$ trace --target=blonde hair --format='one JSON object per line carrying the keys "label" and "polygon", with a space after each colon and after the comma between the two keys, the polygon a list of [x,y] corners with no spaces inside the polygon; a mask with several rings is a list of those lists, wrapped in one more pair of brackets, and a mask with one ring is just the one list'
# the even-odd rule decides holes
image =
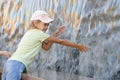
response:
{"label": "blonde hair", "polygon": [[[31,21],[27,30],[29,30],[37,27],[34,25],[34,21],[36,21],[34,20],[32,21]],[[41,21],[40,20],[40,22],[41,22]]]}
{"label": "blonde hair", "polygon": [[31,21],[28,28],[26,29],[29,30],[31,29],[34,28],[34,26],[33,21]]}

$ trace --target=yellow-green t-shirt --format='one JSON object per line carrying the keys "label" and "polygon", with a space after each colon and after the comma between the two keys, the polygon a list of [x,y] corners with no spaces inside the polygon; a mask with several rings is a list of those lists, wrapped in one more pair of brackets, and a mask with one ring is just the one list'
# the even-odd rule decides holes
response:
{"label": "yellow-green t-shirt", "polygon": [[34,29],[27,31],[21,40],[19,44],[17,49],[9,59],[10,60],[14,60],[22,62],[24,65],[25,63],[26,69],[34,60],[34,59],[39,52],[42,45],[42,42],[49,37],[49,35],[37,29]]}

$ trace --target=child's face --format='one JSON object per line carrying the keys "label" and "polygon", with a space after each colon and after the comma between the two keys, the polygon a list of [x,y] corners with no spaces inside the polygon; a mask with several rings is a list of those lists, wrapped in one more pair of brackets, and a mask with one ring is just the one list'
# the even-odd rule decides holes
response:
{"label": "child's face", "polygon": [[49,23],[44,23],[38,20],[34,21],[34,26],[38,29],[44,31],[44,32],[48,29]]}

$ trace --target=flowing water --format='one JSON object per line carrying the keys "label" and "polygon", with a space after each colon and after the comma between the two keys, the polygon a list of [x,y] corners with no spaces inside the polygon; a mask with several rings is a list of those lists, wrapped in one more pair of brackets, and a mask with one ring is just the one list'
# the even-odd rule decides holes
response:
{"label": "flowing water", "polygon": [[[43,69],[49,70],[66,73],[67,74],[72,74],[93,78],[97,78],[103,80],[120,80],[120,0],[0,0],[0,50],[8,50],[12,54],[15,50],[21,38],[26,31],[29,27],[31,14],[36,10],[40,9],[45,10],[49,13],[50,17],[54,18],[54,22],[50,26],[50,27],[47,33],[52,34],[59,25],[66,25],[66,31],[62,33],[62,35],[58,38],[63,38],[68,40],[72,42],[81,43],[89,46],[89,51],[85,53],[82,53],[74,48],[67,47],[56,44],[53,45],[51,49],[47,52],[45,51],[41,51],[40,53],[32,65],[31,65],[29,70],[33,70],[33,71],[37,70],[37,75],[40,76],[40,70]],[[0,57],[1,61],[2,65],[3,65],[5,61],[5,57]],[[72,79],[75,80],[77,79]]]}

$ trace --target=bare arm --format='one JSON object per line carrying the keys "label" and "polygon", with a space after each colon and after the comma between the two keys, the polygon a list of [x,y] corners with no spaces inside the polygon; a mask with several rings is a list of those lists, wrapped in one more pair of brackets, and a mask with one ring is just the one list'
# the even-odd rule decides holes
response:
{"label": "bare arm", "polygon": [[44,41],[42,44],[42,48],[45,50],[49,50],[51,47],[53,43],[48,41]]}
{"label": "bare arm", "polygon": [[0,51],[0,56],[4,56],[8,58],[11,56],[9,52],[7,51]]}
{"label": "bare arm", "polygon": [[46,40],[46,41],[59,44],[71,47],[74,47],[78,49],[83,52],[88,50],[88,47],[84,45],[80,44],[73,43],[69,41],[63,39],[59,39],[53,36],[52,36],[47,39]]}
{"label": "bare arm", "polygon": [[[45,50],[49,50],[51,47],[53,43],[53,42],[45,40],[42,44],[42,48]],[[52,36],[57,37],[61,34],[63,34],[61,33],[65,30],[65,26],[62,26],[58,27],[58,28]]]}

